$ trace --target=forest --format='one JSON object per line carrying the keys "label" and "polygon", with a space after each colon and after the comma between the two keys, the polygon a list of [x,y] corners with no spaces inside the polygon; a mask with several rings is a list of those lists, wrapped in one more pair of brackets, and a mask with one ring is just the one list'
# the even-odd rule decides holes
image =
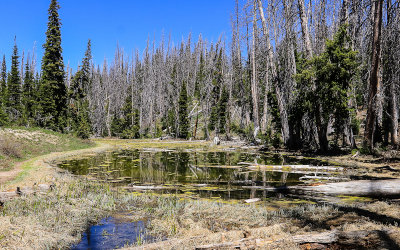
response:
{"label": "forest", "polygon": [[341,148],[362,148],[371,152],[376,148],[389,146],[397,148],[398,138],[400,66],[400,38],[399,1],[367,0],[326,0],[306,2],[302,0],[235,1],[235,11],[231,16],[231,38],[210,42],[200,36],[196,39],[189,35],[177,45],[163,35],[159,43],[148,39],[146,50],[127,54],[122,47],[116,47],[114,61],[93,65],[90,39],[81,63],[77,69],[66,68],[63,61],[61,42],[61,19],[58,14],[59,4],[53,0],[48,11],[48,27],[46,34],[45,52],[38,69],[35,53],[20,53],[15,39],[10,68],[6,64],[6,54],[2,59],[0,77],[0,125],[38,126],[66,133],[73,133],[82,138],[112,136],[123,138],[154,138],[164,136],[187,139],[211,139],[216,136],[228,141],[236,136],[254,143],[276,147],[324,152]]}
{"label": "forest", "polygon": [[[400,156],[399,152],[400,66],[400,0],[230,0],[231,8],[228,33],[221,33],[216,41],[209,41],[205,35],[185,34],[180,42],[173,41],[174,31],[147,40],[143,50],[128,51],[117,43],[113,58],[97,63],[95,49],[103,41],[92,37],[80,42],[86,48],[84,53],[72,46],[80,61],[76,68],[70,66],[63,43],[65,38],[62,5],[78,6],[84,2],[49,0],[48,16],[42,57],[40,50],[20,51],[20,39],[15,35],[11,55],[0,56],[0,249],[311,249],[400,249]],[[176,13],[169,8],[179,1],[134,1],[134,5],[151,6],[151,12],[164,11],[171,17]],[[131,1],[115,1],[110,4],[121,12]],[[110,14],[109,1],[97,1],[99,11],[104,8]],[[204,0],[195,2],[197,7],[211,3],[225,8],[224,4]],[[3,4],[10,7],[15,0]],[[150,15],[147,19],[162,20]]]}

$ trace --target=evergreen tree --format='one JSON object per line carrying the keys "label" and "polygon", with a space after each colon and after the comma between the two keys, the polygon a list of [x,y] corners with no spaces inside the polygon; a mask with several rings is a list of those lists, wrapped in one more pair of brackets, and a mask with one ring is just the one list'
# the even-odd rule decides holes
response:
{"label": "evergreen tree", "polygon": [[8,99],[7,80],[7,75],[6,62],[5,55],[3,55],[3,57],[0,74],[0,89],[1,87],[0,96],[1,94],[0,102],[5,106],[9,105],[8,104]]}
{"label": "evergreen tree", "polygon": [[226,127],[228,113],[227,115],[227,109],[229,98],[229,96],[228,91],[227,91],[225,86],[223,86],[223,87],[220,99],[218,104],[219,132],[220,133],[222,134],[226,132]]}
{"label": "evergreen tree", "polygon": [[20,118],[22,117],[21,93],[21,82],[19,68],[19,62],[18,49],[15,41],[15,43],[13,49],[13,51],[11,63],[11,70],[7,85],[8,85],[8,108],[10,109],[12,121],[16,121]]}
{"label": "evergreen tree", "polygon": [[7,95],[7,85],[6,80],[7,76],[6,69],[6,65],[5,56],[3,56],[3,59],[1,67],[0,76],[0,126],[3,126],[7,124],[8,122],[8,116],[5,109],[6,105],[6,101],[8,100]]}
{"label": "evergreen tree", "polygon": [[89,137],[92,129],[89,113],[89,102],[87,99],[87,97],[91,83],[91,61],[92,57],[91,52],[91,43],[88,39],[87,51],[86,49],[85,56],[82,61],[82,67],[78,71],[73,78],[69,95],[70,99],[69,114],[73,117],[69,117],[72,122],[72,128],[76,132],[78,136],[85,139]]}
{"label": "evergreen tree", "polygon": [[218,109],[217,105],[219,101],[220,95],[220,89],[223,81],[222,62],[222,49],[220,49],[218,54],[218,48],[216,48],[216,57],[215,68],[213,73],[212,86],[213,84],[212,95],[212,104],[210,117],[209,126],[208,125],[209,130],[214,130],[217,128],[218,124]]}
{"label": "evergreen tree", "polygon": [[89,115],[89,104],[87,100],[83,100],[81,104],[77,119],[76,135],[81,138],[84,139],[88,139],[92,133],[92,130]]}
{"label": "evergreen tree", "polygon": [[[334,118],[333,126],[334,128],[334,134],[336,141],[343,132],[345,123],[353,111],[349,108],[348,103],[350,97],[349,93],[351,86],[351,80],[355,73],[358,66],[356,58],[357,52],[352,50],[348,45],[350,39],[346,32],[347,28],[343,24],[332,40],[327,40],[325,50],[322,54],[311,59],[306,62],[306,68],[301,73],[297,75],[297,80],[303,84],[306,82],[310,85],[307,89],[310,91],[308,95],[310,102],[307,106],[311,109],[310,113],[314,114],[316,121],[317,130],[319,137],[320,151],[328,151],[328,146],[327,131],[330,119]],[[315,81],[315,90],[311,89],[312,81]],[[318,121],[317,117],[322,118]]]}
{"label": "evergreen tree", "polygon": [[186,82],[183,82],[180,93],[179,100],[178,105],[179,103],[179,130],[178,137],[180,138],[187,139],[189,135],[189,129],[188,108],[188,96],[187,91]]}
{"label": "evergreen tree", "polygon": [[70,90],[70,98],[72,98],[74,102],[76,102],[80,100],[85,98],[88,94],[91,83],[91,62],[92,58],[91,51],[91,42],[92,41],[88,40],[87,49],[86,48],[85,56],[82,61],[82,65],[75,75],[72,82]]}
{"label": "evergreen tree", "polygon": [[200,101],[201,95],[200,89],[202,88],[204,82],[205,76],[205,68],[204,70],[205,64],[203,54],[202,52],[200,56],[200,61],[199,70],[196,77],[194,93],[195,99],[196,97],[198,101],[199,99]]}
{"label": "evergreen tree", "polygon": [[24,82],[22,95],[23,113],[23,117],[24,123],[28,126],[30,126],[33,120],[34,116],[35,97],[35,93],[34,89],[35,85],[33,74],[29,65],[29,62],[26,63]]}
{"label": "evergreen tree", "polygon": [[60,21],[58,12],[59,6],[57,0],[52,0],[48,12],[48,27],[46,33],[46,41],[43,46],[44,50],[44,55],[42,59],[42,74],[40,92],[40,97],[41,115],[44,119],[42,125],[51,129],[62,131],[64,130],[66,120],[67,90],[64,81],[64,76],[65,76],[63,59],[62,55]]}

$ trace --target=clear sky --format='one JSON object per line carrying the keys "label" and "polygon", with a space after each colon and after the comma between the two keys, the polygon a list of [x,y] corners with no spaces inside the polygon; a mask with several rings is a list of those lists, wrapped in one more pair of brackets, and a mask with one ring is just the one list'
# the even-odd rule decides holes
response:
{"label": "clear sky", "polygon": [[[88,38],[92,40],[92,52],[95,64],[102,64],[105,57],[109,62],[113,59],[117,42],[129,55],[137,48],[141,53],[146,46],[147,38],[159,40],[164,31],[165,39],[170,34],[176,45],[191,32],[194,39],[201,33],[203,37],[209,41],[217,41],[221,34],[230,40],[230,17],[234,9],[234,0],[228,0],[59,0],[60,8],[59,12],[62,22],[62,44],[64,61],[65,65],[69,64],[74,70],[83,58]],[[0,0],[0,7],[1,11],[0,18],[0,52],[1,58],[5,53],[9,69],[14,36],[16,36],[19,53],[31,51],[35,43],[39,69],[43,51],[42,46],[45,41],[45,33],[47,26],[47,12],[51,0]]]}

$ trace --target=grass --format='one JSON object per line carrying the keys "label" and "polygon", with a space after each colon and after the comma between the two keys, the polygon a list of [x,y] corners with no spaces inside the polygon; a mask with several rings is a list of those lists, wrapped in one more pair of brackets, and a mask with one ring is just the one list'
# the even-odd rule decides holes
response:
{"label": "grass", "polygon": [[44,129],[34,128],[11,127],[7,128],[0,128],[0,171],[10,170],[15,162],[25,160],[34,157],[47,154],[51,152],[57,152],[87,148],[94,145],[92,142],[80,139],[68,134],[63,134]]}
{"label": "grass", "polygon": [[[127,192],[107,185],[89,181],[80,177],[74,177],[67,173],[60,173],[54,168],[46,168],[49,177],[43,178],[36,173],[45,171],[43,165],[37,164],[38,160],[45,160],[47,156],[37,156],[22,164],[23,171],[16,180],[26,184],[28,178],[32,178],[31,183],[42,183],[43,179],[56,183],[56,189],[46,194],[22,197],[5,203],[0,209],[0,248],[24,249],[28,248],[39,249],[65,249],[78,242],[87,227],[105,217],[120,212],[129,212],[130,222],[145,219],[150,223],[147,232],[159,239],[167,239],[167,241],[150,244],[148,249],[191,249],[195,246],[237,240],[242,238],[245,231],[253,237],[270,241],[271,245],[266,248],[287,249],[298,249],[297,245],[290,241],[290,236],[295,235],[336,229],[345,231],[356,230],[375,230],[392,229],[399,233],[398,226],[374,219],[356,211],[365,211],[369,214],[394,218],[400,218],[400,204],[396,202],[372,201],[366,203],[362,200],[349,197],[340,197],[353,201],[340,207],[330,204],[322,204],[309,202],[299,199],[292,203],[267,201],[262,204],[246,204],[208,199],[191,199],[176,195],[157,195],[149,193]],[[78,139],[48,131],[34,129],[26,131],[38,133],[44,141],[30,140],[24,143],[24,147],[31,148],[32,152],[23,154],[21,159],[3,155],[3,159],[10,158],[14,161],[28,158],[48,152],[86,148],[94,145]],[[124,148],[165,148],[201,150],[210,148],[209,142],[197,142],[173,141],[168,143],[152,140],[120,140],[100,139],[97,143],[105,143]],[[51,143],[53,139],[64,144],[59,146]],[[140,237],[137,245],[147,244]],[[35,151],[41,144],[45,148]],[[276,246],[273,242],[280,242]]]}

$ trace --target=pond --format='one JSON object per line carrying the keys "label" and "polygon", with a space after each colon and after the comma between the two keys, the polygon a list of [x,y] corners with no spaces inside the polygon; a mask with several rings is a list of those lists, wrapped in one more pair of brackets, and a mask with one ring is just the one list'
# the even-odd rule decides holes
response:
{"label": "pond", "polygon": [[152,242],[153,238],[146,233],[146,221],[138,221],[132,222],[120,221],[115,217],[110,217],[102,219],[97,225],[90,226],[87,231],[83,234],[81,242],[71,248],[72,250],[95,249],[114,249],[119,248],[133,244],[140,244],[146,242]]}
{"label": "pond", "polygon": [[181,194],[191,197],[218,199],[235,199],[268,198],[276,194],[255,188],[260,186],[265,187],[273,187],[295,185],[304,183],[303,178],[318,174],[318,178],[333,177],[344,174],[336,172],[303,168],[299,170],[289,166],[304,165],[321,166],[325,163],[311,159],[298,159],[278,154],[260,153],[241,151],[203,152],[175,150],[165,150],[152,148],[139,150],[119,150],[61,162],[58,166],[78,175],[85,175],[98,181],[107,182],[117,186],[132,187],[139,188],[139,191],[144,191],[139,187],[157,187],[152,192]]}

